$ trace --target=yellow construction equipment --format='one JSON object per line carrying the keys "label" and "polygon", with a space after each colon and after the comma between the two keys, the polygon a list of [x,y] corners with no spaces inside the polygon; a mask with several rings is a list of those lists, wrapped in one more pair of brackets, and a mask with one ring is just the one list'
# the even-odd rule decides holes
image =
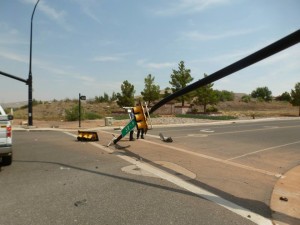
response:
{"label": "yellow construction equipment", "polygon": [[99,140],[97,132],[89,131],[79,131],[78,129],[78,133],[77,140],[80,141],[99,141]]}

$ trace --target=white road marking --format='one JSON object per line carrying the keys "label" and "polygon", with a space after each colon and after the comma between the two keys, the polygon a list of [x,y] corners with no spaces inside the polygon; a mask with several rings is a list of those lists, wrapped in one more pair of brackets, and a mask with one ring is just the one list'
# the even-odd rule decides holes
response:
{"label": "white road marking", "polygon": [[154,142],[152,142],[148,140],[143,140],[143,141],[156,145],[166,148],[167,148],[181,152],[199,157],[222,163],[240,168],[256,172],[271,176],[280,177],[283,175],[264,170],[252,167],[237,163],[226,160],[221,159],[210,156],[204,154],[198,153],[191,151],[186,150],[181,148],[169,145],[162,144]]}
{"label": "white road marking", "polygon": [[[231,131],[219,133],[209,134],[212,135],[217,135],[228,134],[241,133],[250,132],[261,131],[274,129],[274,127],[265,127],[263,128],[253,129],[238,131]],[[288,126],[277,128],[280,129],[291,128],[300,127],[299,125],[294,125],[296,126]]]}
{"label": "white road marking", "polygon": [[280,128],[277,126],[263,126],[264,128],[275,129]]}
{"label": "white road marking", "polygon": [[228,161],[244,157],[245,156],[251,155],[254,154],[261,152],[275,149],[288,146],[291,145],[297,144],[300,143],[300,141],[296,141],[298,142],[294,142],[281,145],[271,147],[263,149],[248,153],[238,156],[228,159],[227,159]]}
{"label": "white road marking", "polygon": [[151,173],[180,187],[185,189],[199,196],[217,204],[249,220],[257,224],[264,225],[272,225],[272,221],[260,215],[250,211],[238,205],[208,191],[190,183],[179,178],[155,167],[149,164],[144,162],[138,161],[128,156],[122,155],[117,156],[128,162],[137,166],[138,167]]}
{"label": "white road marking", "polygon": [[209,129],[203,129],[201,130],[200,131],[200,132],[213,133],[216,131]]}
{"label": "white road marking", "polygon": [[[194,152],[193,151],[189,151],[185,149],[176,147],[171,145],[167,145],[154,142],[144,139],[143,141],[166,148],[168,148],[174,150],[192,155],[203,158],[229,165],[240,168],[259,173],[271,176],[279,177],[283,177],[283,175],[279,173],[276,173],[260,169],[237,163],[227,160],[225,160],[217,158],[203,154]],[[152,136],[150,137],[155,137],[159,139],[159,136],[151,135]],[[103,132],[111,134],[110,132],[103,131]],[[147,136],[150,136],[150,135],[147,134]],[[91,144],[93,144],[92,141]]]}
{"label": "white road marking", "polygon": [[[206,190],[188,182],[183,180],[178,177],[168,173],[149,164],[142,161],[138,161],[137,159],[124,155],[116,155],[116,156],[142,169],[174,184],[201,197],[206,199],[219,205],[240,216],[257,224],[262,225],[272,225],[272,221],[262,216],[240,206],[221,197]],[[112,150],[108,148],[93,142],[89,142],[90,144],[107,152],[111,154]],[[76,137],[77,136],[65,131],[66,134]]]}
{"label": "white road marking", "polygon": [[[193,137],[206,137],[209,135],[205,134],[189,134],[186,136]],[[177,137],[176,136],[176,138],[177,138]]]}

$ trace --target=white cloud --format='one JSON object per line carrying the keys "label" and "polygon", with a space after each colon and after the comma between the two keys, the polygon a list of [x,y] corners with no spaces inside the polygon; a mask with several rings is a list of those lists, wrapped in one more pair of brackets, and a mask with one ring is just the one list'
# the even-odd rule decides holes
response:
{"label": "white cloud", "polygon": [[9,45],[24,44],[28,44],[28,41],[25,41],[20,38],[20,34],[18,30],[14,28],[9,26],[7,23],[1,22],[0,23],[0,44],[4,45],[2,46]]}
{"label": "white cloud", "polygon": [[24,63],[28,63],[28,56],[24,57],[26,56],[18,54],[11,52],[6,52],[2,50],[0,52],[0,57],[11,60]]}
{"label": "white cloud", "polygon": [[223,32],[221,32],[217,34],[212,34],[202,33],[197,31],[193,31],[187,32],[183,34],[183,38],[195,41],[204,41],[217,40],[229,38],[238,36],[247,35],[253,33],[257,31],[257,29],[246,29],[244,30],[235,30]]}
{"label": "white cloud", "polygon": [[[38,3],[35,14],[37,11],[37,10],[42,12],[49,18],[54,21],[58,24],[63,27],[67,30],[69,31],[72,30],[71,26],[66,22],[66,17],[67,13],[63,10],[58,10],[52,7],[45,2],[45,1],[42,0]],[[21,0],[25,3],[30,4],[34,4],[34,5],[38,2],[35,0]]]}
{"label": "white cloud", "polygon": [[212,7],[218,7],[218,6],[227,4],[232,0],[181,0],[177,1],[172,1],[172,4],[168,5],[170,6],[163,9],[160,9],[155,12],[158,15],[171,15],[180,13],[182,14],[186,14],[193,13],[205,10]]}
{"label": "white cloud", "polygon": [[90,0],[83,0],[85,1],[79,0],[72,0],[75,2],[79,5],[84,14],[93,20],[100,24],[102,23],[101,21],[93,11],[95,11],[96,4],[100,3],[98,2],[100,1]]}
{"label": "white cloud", "polygon": [[120,57],[112,56],[96,56],[98,57],[94,57],[92,60],[92,61],[103,62],[107,62],[118,61],[122,59]]}
{"label": "white cloud", "polygon": [[159,63],[147,62],[147,60],[141,60],[137,61],[137,63],[140,67],[141,66],[147,68],[153,69],[157,69],[170,68],[175,66],[177,64],[175,63],[167,62],[163,63]]}

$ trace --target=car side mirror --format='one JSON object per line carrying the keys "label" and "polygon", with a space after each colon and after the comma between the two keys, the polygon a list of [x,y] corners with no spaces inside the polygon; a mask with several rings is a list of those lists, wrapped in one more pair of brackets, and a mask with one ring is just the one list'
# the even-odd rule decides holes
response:
{"label": "car side mirror", "polygon": [[13,115],[8,115],[8,120],[13,120]]}

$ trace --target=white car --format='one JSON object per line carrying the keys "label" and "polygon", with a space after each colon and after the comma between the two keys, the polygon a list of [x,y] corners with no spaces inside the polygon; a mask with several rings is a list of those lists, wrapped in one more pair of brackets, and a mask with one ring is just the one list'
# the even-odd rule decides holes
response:
{"label": "white car", "polygon": [[5,166],[10,165],[12,162],[12,157],[13,153],[12,148],[12,129],[10,120],[14,119],[13,118],[11,115],[7,115],[1,106],[0,104],[0,167],[1,165]]}

